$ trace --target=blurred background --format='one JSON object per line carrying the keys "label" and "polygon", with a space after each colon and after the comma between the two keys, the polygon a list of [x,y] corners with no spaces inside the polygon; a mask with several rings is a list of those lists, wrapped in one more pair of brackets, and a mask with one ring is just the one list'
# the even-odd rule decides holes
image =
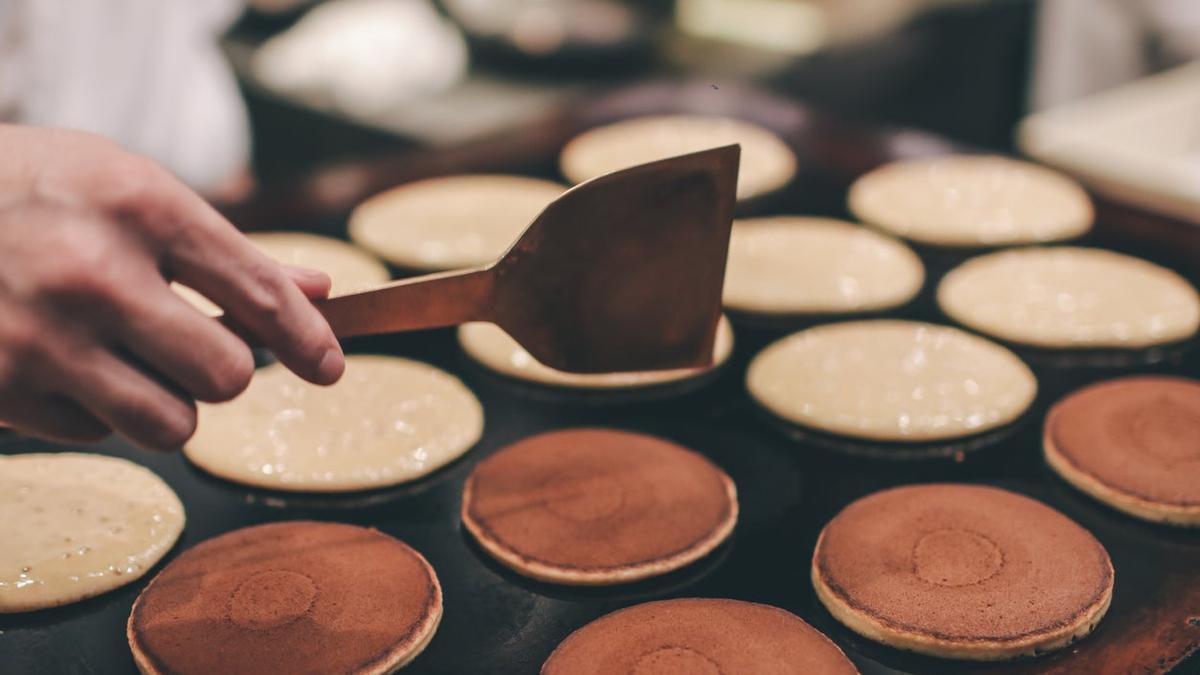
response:
{"label": "blurred background", "polygon": [[[603,92],[639,83],[678,80],[754,86],[846,120],[921,128],[981,149],[1015,152],[1018,124],[1033,111],[1056,109],[1200,57],[1200,3],[1188,0],[487,0],[6,0],[0,3],[0,120],[93,129],[158,160],[218,202],[238,202],[263,185],[281,184],[343,159],[391,155],[410,149],[460,146],[524,129]],[[1182,128],[1159,132],[1161,144],[1177,154],[1183,182],[1200,178],[1200,100],[1184,91],[1168,107],[1184,106]],[[1200,91],[1194,68],[1183,90]]]}

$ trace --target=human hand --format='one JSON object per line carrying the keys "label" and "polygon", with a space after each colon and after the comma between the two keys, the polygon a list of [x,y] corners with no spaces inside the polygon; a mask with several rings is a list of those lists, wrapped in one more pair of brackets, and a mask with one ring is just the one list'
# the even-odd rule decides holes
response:
{"label": "human hand", "polygon": [[126,152],[108,140],[80,132],[0,125],[0,419],[23,432],[65,441],[92,441],[115,431],[154,449],[177,447],[193,434],[196,422],[195,400],[216,402],[233,398],[247,386],[254,370],[250,348],[221,323],[204,316],[169,288],[174,279],[205,294],[301,377],[318,384],[334,383],[345,369],[342,351],[330,328],[309,300],[329,294],[330,278],[319,272],[281,266],[261,253],[209,205],[152,161]]}

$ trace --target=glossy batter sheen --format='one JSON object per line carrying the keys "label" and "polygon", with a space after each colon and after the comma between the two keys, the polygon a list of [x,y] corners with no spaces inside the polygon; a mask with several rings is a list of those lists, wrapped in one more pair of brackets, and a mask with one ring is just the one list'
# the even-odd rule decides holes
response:
{"label": "glossy batter sheen", "polygon": [[458,175],[424,180],[402,185],[372,197],[356,208],[350,216],[349,233],[352,240],[394,264],[408,269],[430,271],[485,265],[498,259],[543,210],[566,189],[563,185],[548,181],[510,175]]}
{"label": "glossy batter sheen", "polygon": [[560,164],[563,174],[571,181],[577,183],[621,169],[653,161],[732,144],[742,144],[737,189],[737,199],[749,199],[781,188],[791,180],[796,171],[796,158],[791,149],[773,132],[750,122],[730,118],[694,115],[665,115],[633,118],[588,130],[570,141],[561,152]]}
{"label": "glossy batter sheen", "polygon": [[790,422],[845,436],[896,441],[921,441],[959,437],[978,433],[1015,420],[1033,401],[1037,387],[1035,376],[1021,360],[1000,345],[951,327],[908,321],[878,320],[830,324],[802,331],[773,343],[754,358],[747,372],[747,387],[754,398],[769,411]]}
{"label": "glossy batter sheen", "polygon": [[1148,520],[1200,527],[1200,381],[1174,377],[1127,377],[1100,383],[1075,392],[1055,405],[1047,416],[1044,441],[1046,454],[1051,467],[1075,486],[1118,509]]}
{"label": "glossy batter sheen", "polygon": [[198,431],[183,450],[189,459],[204,470],[235,482],[281,490],[325,492],[358,490],[391,485],[419,478],[458,458],[481,437],[484,416],[479,401],[457,378],[428,364],[395,357],[354,355],[346,357],[346,372],[338,383],[327,388],[306,383],[277,363],[258,371],[246,392],[230,403],[200,406]]}
{"label": "glossy batter sheen", "polygon": [[543,664],[541,675],[732,675],[744,673],[758,675],[853,675],[859,671],[831,640],[795,615],[777,607],[738,600],[687,598],[645,603],[610,613],[580,628],[566,638]]}
{"label": "glossy batter sheen", "polygon": [[969,327],[1012,342],[1048,348],[1140,348],[1187,339],[1200,327],[1200,298],[1190,284],[1175,272],[1138,258],[1101,249],[1070,247],[1048,247],[1004,251],[974,258],[948,273],[938,287],[938,303],[949,316]]}
{"label": "glossy batter sheen", "polygon": [[1090,200],[1079,184],[1057,172],[1031,163],[997,156],[949,155],[938,157],[903,160],[887,164],[860,177],[850,188],[848,199],[851,212],[863,221],[911,240],[933,245],[970,247],[1059,241],[1079,236],[1091,228],[1094,216]]}
{"label": "glossy batter sheen", "polygon": [[1088,532],[1058,512],[1033,499],[994,487],[956,484],[926,484],[885,490],[854,501],[825,526],[814,551],[812,574],[818,597],[838,620],[863,636],[895,647],[948,658],[996,660],[1037,654],[1059,648],[1089,633],[1108,609],[1113,587],[1113,567],[1103,546]]}
{"label": "glossy batter sheen", "polygon": [[554,583],[593,585],[624,583],[666,573],[701,558],[722,542],[733,529],[738,511],[735,486],[728,476],[705,457],[673,443],[647,435],[604,429],[570,429],[540,434],[512,444],[479,463],[464,486],[463,523],[485,550],[518,573]]}
{"label": "glossy batter sheen", "polygon": [[184,528],[184,508],[175,494],[157,475],[129,461],[93,454],[62,453],[13,455],[0,458],[0,613],[24,611],[62,605],[95,596],[137,580],[168,552]]}
{"label": "glossy batter sheen", "polygon": [[442,616],[442,592],[430,563],[408,545],[376,530],[337,523],[291,521],[244,528],[210,539],[181,554],[150,582],[134,605],[127,626],[127,638],[140,671],[145,674],[190,674],[331,673],[373,675],[391,672],[413,660],[430,642]]}
{"label": "glossy batter sheen", "polygon": [[724,304],[729,309],[764,315],[858,312],[891,308],[907,302],[919,291],[924,280],[924,270],[920,259],[903,243],[873,231],[839,220],[812,217],[782,216],[735,221],[730,244],[724,291]]}
{"label": "glossy batter sheen", "polygon": [[[388,281],[391,275],[385,265],[371,254],[355,246],[333,238],[298,232],[256,232],[247,234],[248,239],[265,254],[280,263],[322,271],[329,275],[332,282],[330,296],[347,294],[372,288]],[[173,284],[174,289],[207,315],[221,314],[220,308],[196,291],[178,284]]]}
{"label": "glossy batter sheen", "polygon": [[733,332],[726,318],[722,316],[714,345],[714,363],[710,368],[592,374],[568,373],[551,368],[538,362],[510,336],[494,324],[479,322],[465,324],[458,329],[458,340],[464,351],[475,360],[490,369],[506,376],[541,384],[580,389],[626,389],[643,387],[683,380],[701,375],[726,361],[733,349]]}

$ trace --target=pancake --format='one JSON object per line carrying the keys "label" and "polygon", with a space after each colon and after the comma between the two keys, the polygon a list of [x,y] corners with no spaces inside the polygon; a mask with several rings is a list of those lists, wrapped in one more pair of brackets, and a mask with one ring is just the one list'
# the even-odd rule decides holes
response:
{"label": "pancake", "polygon": [[724,304],[727,309],[750,314],[770,316],[864,312],[893,308],[909,301],[918,293],[925,279],[921,260],[903,243],[868,229],[834,219],[797,216],[781,216],[734,221],[730,243],[724,290]]}
{"label": "pancake", "polygon": [[842,436],[887,441],[932,441],[973,435],[1007,424],[1020,416],[1034,400],[1038,383],[1029,368],[1006,348],[955,328],[911,321],[873,320],[823,325],[795,333],[768,346],[753,359],[747,371],[746,384],[753,398],[770,412],[788,422]]}
{"label": "pancake", "polygon": [[711,367],[647,371],[592,374],[570,373],[551,368],[537,361],[509,335],[496,325],[483,322],[474,322],[460,326],[457,333],[459,344],[467,355],[485,367],[504,376],[538,384],[565,388],[593,390],[635,389],[681,381],[701,376],[720,366],[728,359],[733,349],[733,332],[726,317],[721,317],[714,346],[714,361]]}
{"label": "pancake", "polygon": [[1200,381],[1174,377],[1144,376],[1118,379],[1089,386],[1074,393],[1057,403],[1047,415],[1044,433],[1044,448],[1047,462],[1064,480],[1108,505],[1142,519],[1191,527],[1200,526]]}
{"label": "pancake", "polygon": [[138,669],[145,675],[203,673],[241,674],[317,672],[361,675],[389,673],[411,662],[430,642],[440,622],[443,606],[440,584],[428,562],[408,545],[373,529],[334,523],[292,521],[245,528],[210,539],[181,554],[153,579],[135,602],[127,626],[127,637]]}
{"label": "pancake", "polygon": [[819,599],[838,621],[865,637],[893,647],[939,657],[989,661],[1035,655],[1061,648],[1090,633],[1108,609],[1113,589],[1113,568],[1105,549],[1090,533],[1048,506],[1018,494],[987,486],[932,484],[896,488],[879,492],[853,502],[828,523],[819,536],[813,558],[812,579]]}
{"label": "pancake", "polygon": [[[333,238],[300,232],[255,232],[247,234],[247,238],[262,252],[279,263],[322,271],[330,276],[332,283],[330,295],[335,296],[352,293],[372,288],[388,281],[392,277],[385,265],[371,254],[355,246]],[[172,286],[177,292],[203,312],[211,316],[220,315],[221,309],[201,294],[177,283]]]}
{"label": "pancake", "polygon": [[670,442],[642,434],[604,429],[570,429],[539,434],[508,446],[478,464],[464,485],[462,523],[486,552],[521,575],[548,582],[573,585],[605,585],[631,582],[676,570],[708,554],[731,534],[739,512],[734,484],[727,475],[703,456]]}
{"label": "pancake", "polygon": [[560,168],[569,181],[579,183],[618,170],[653,161],[732,144],[741,144],[741,153],[737,189],[737,200],[751,199],[777,190],[790,182],[796,172],[796,157],[792,150],[772,131],[753,123],[732,118],[697,115],[659,115],[632,118],[587,130],[567,143],[560,155]]}
{"label": "pancake", "polygon": [[1094,218],[1092,203],[1083,188],[1067,176],[1039,165],[998,156],[950,155],[892,162],[859,177],[850,187],[847,206],[858,219],[904,238],[934,246],[951,247],[974,247],[1053,242],[1079,237],[1091,228]]}
{"label": "pancake", "polygon": [[430,473],[461,456],[481,438],[484,415],[479,401],[456,377],[427,364],[394,356],[347,355],[345,373],[336,385],[324,387],[305,382],[277,363],[258,370],[247,390],[233,401],[219,404],[199,404],[198,429],[183,451],[190,461],[207,472],[238,483],[277,490],[308,492],[339,492],[377,488],[414,480]]}
{"label": "pancake", "polygon": [[349,218],[349,235],[353,241],[399,267],[420,271],[436,271],[485,265],[501,257],[542,210],[566,190],[565,186],[554,182],[518,176],[481,174],[439,177],[401,185],[370,198],[355,209]]}
{"label": "pancake", "polygon": [[557,647],[542,667],[541,675],[711,675],[749,673],[759,675],[856,674],[858,670],[832,641],[795,615],[777,607],[738,600],[687,598],[650,602],[612,612],[576,630]]}
{"label": "pancake", "polygon": [[151,471],[126,460],[99,455],[75,453],[0,455],[0,566],[0,613],[21,612],[64,605],[92,597],[138,580],[170,550],[184,528],[185,517],[183,506],[171,488]]}
{"label": "pancake", "polygon": [[1200,322],[1200,300],[1195,289],[1177,273],[1135,257],[1100,249],[1072,247],[1048,247],[1003,251],[973,258],[946,274],[937,291],[938,303],[947,315],[968,327],[1011,342],[1045,348],[1142,348],[1183,340],[1195,334]]}

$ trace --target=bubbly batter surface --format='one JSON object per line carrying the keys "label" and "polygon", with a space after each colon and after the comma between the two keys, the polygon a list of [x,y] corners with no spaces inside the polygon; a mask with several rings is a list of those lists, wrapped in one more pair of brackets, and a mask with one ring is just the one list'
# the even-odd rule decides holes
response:
{"label": "bubbly batter surface", "polygon": [[731,238],[723,301],[727,308],[753,313],[778,315],[785,314],[855,312],[889,308],[905,303],[919,291],[924,280],[924,270],[920,259],[903,243],[868,229],[834,219],[793,216],[783,216],[735,221]]}
{"label": "bubbly batter surface", "polygon": [[434,271],[484,265],[498,259],[543,210],[566,189],[563,185],[549,181],[511,175],[457,175],[429,179],[402,185],[372,197],[355,209],[350,218],[349,233],[355,242],[398,266],[416,270]]}
{"label": "bubbly batter surface", "polygon": [[863,175],[852,185],[848,196],[850,209],[859,219],[912,240],[934,245],[957,246],[987,246],[1058,241],[1078,236],[1090,229],[1094,217],[1090,200],[1078,184],[1060,173],[1032,163],[997,156],[949,155],[936,157],[895,161]]}
{"label": "bubbly batter surface", "polygon": [[338,383],[327,388],[306,383],[276,363],[257,372],[249,388],[239,398],[224,404],[200,404],[198,432],[184,448],[189,459],[205,470],[232,481],[281,490],[331,492],[383,487],[422,477],[462,455],[481,437],[484,415],[479,401],[457,378],[428,364],[395,357],[352,355],[346,358],[346,372]]}
{"label": "bubbly batter surface", "polygon": [[1012,342],[1050,348],[1089,347],[1138,348],[1185,339],[1194,334],[1200,324],[1200,298],[1191,284],[1174,272],[1141,259],[1101,249],[1070,247],[1048,247],[1003,251],[971,259],[946,275],[938,288],[938,303],[949,316],[969,327]]}
{"label": "bubbly batter surface", "polygon": [[978,433],[1013,421],[1032,403],[1037,389],[1036,379],[1027,366],[1010,351],[987,340],[950,327],[908,321],[876,320],[824,325],[793,334],[770,345],[751,362],[746,381],[752,396],[771,412],[791,422],[845,436],[885,440],[912,441],[952,438]]}
{"label": "bubbly batter surface", "polygon": [[183,529],[185,518],[182,504],[169,486],[149,470],[122,459],[79,453],[13,455],[0,457],[0,555],[0,614],[62,605],[97,595],[132,582],[143,575],[171,548]]}
{"label": "bubbly batter surface", "polygon": [[573,182],[580,182],[621,169],[653,161],[732,144],[742,144],[737,190],[737,199],[746,199],[770,192],[787,184],[796,172],[796,158],[791,149],[773,132],[756,124],[731,118],[694,115],[663,115],[633,118],[588,130],[569,142],[560,154],[560,166],[565,176]]}

